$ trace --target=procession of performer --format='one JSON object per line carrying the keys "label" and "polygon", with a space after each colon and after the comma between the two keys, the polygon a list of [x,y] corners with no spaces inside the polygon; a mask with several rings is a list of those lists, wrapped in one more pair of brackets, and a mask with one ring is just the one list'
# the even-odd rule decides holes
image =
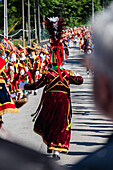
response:
{"label": "procession of performer", "polygon": [[[41,46],[34,41],[32,46],[22,47],[19,43],[18,48],[9,40],[5,38],[1,41],[0,46],[0,57],[1,61],[4,61],[3,68],[1,72],[1,80],[0,82],[4,81],[5,92],[1,95],[0,101],[1,109],[5,104],[5,102],[12,103],[11,107],[16,112],[20,111],[16,107],[20,107],[27,102],[28,95],[30,95],[34,90],[34,95],[37,95],[36,89],[43,87],[43,92],[41,100],[36,112],[32,114],[34,123],[34,132],[42,136],[43,140],[46,144],[48,153],[53,153],[53,158],[60,159],[60,152],[68,153],[70,141],[71,131],[72,117],[72,113],[70,93],[70,84],[81,85],[83,82],[83,78],[71,70],[64,69],[63,67],[69,55],[69,50],[72,46],[73,41],[76,45],[75,40],[76,38],[80,40],[80,50],[84,50],[84,54],[88,48],[92,48],[91,35],[89,30],[90,28],[83,27],[72,29],[63,30],[65,25],[63,19],[57,17],[53,18],[47,18],[46,22],[46,26],[48,31],[50,35],[50,42]],[[5,107],[7,108],[0,111],[0,116],[6,112],[3,111],[9,108]],[[84,42],[88,41],[88,46]],[[0,91],[2,88],[2,83],[0,86]],[[5,99],[2,101],[2,97]],[[9,110],[12,112],[11,108]],[[2,117],[1,120],[2,123]]]}

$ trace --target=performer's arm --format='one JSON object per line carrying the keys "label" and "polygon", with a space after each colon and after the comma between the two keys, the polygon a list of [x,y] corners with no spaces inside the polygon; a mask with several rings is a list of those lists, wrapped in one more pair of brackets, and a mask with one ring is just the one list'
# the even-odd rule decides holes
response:
{"label": "performer's arm", "polygon": [[72,84],[81,85],[83,82],[83,78],[80,76],[76,74],[75,75],[73,71],[70,71],[70,84]]}
{"label": "performer's arm", "polygon": [[44,74],[37,82],[30,84],[25,84],[24,89],[27,90],[33,90],[38,89],[42,87],[46,84],[46,79]]}

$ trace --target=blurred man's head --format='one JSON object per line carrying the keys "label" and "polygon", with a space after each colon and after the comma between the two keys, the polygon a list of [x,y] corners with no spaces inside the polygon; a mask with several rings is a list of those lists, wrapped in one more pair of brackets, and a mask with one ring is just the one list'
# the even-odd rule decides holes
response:
{"label": "blurred man's head", "polygon": [[95,46],[93,59],[94,69],[94,89],[95,101],[99,109],[106,115],[112,118],[113,120],[113,4],[111,4],[111,6],[103,12],[99,14],[95,17],[94,32],[94,42]]}

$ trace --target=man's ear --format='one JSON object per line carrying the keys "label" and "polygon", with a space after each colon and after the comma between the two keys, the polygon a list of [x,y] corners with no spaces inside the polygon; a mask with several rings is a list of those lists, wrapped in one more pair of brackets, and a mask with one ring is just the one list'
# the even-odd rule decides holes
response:
{"label": "man's ear", "polygon": [[96,77],[96,81],[94,87],[94,89],[95,101],[100,110],[104,113],[105,113],[109,112],[110,106],[112,102],[113,98],[112,95],[112,91],[111,86],[107,77],[108,76],[106,76],[102,74]]}

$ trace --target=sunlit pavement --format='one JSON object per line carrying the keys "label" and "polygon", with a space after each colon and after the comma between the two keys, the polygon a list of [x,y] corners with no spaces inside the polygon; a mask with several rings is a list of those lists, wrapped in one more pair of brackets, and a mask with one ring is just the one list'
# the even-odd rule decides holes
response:
{"label": "sunlit pavement", "polygon": [[[74,163],[78,162],[81,159],[87,155],[92,151],[100,147],[104,144],[108,137],[111,133],[112,129],[112,125],[111,121],[107,118],[97,112],[93,101],[92,88],[92,77],[91,72],[88,78],[86,71],[86,69],[82,63],[83,55],[75,45],[73,45],[73,47],[69,49],[70,53],[70,55],[67,61],[66,60],[65,68],[77,72],[83,77],[84,81],[83,85],[78,86],[72,85],[70,86],[71,90],[72,110],[73,110],[72,121],[71,140],[70,144],[69,153],[67,154],[61,154],[61,160],[57,161],[60,165],[64,166],[69,167]],[[23,106],[20,110],[20,113],[10,114],[3,115],[4,127],[9,133],[10,139],[39,151],[46,153],[46,146],[43,142],[41,137],[33,132],[33,124],[32,119],[30,115],[35,112],[39,104],[42,92],[42,89],[38,89],[40,90],[37,90],[37,96],[34,96],[32,93],[29,97],[28,103]]]}

